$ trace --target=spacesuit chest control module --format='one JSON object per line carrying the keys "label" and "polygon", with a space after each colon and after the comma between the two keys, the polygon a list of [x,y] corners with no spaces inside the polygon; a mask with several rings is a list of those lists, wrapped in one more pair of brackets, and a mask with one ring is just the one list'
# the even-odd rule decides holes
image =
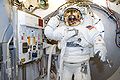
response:
{"label": "spacesuit chest control module", "polygon": [[[101,61],[105,61],[107,51],[105,45],[105,43],[100,33],[92,24],[92,20],[87,12],[85,12],[86,11],[86,7],[82,7],[85,9],[84,12],[81,11],[82,10],[81,7],[74,6],[70,6],[65,8],[63,8],[65,9],[59,12],[63,12],[63,14],[61,13],[51,18],[48,23],[46,27],[45,28],[45,34],[48,39],[50,39],[57,40],[59,43],[59,48],[61,49],[60,60],[60,72],[59,70],[60,76],[60,80],[71,80],[73,75],[74,75],[74,80],[91,80],[89,64],[89,60],[92,54],[93,57],[95,54],[99,54]],[[64,18],[64,20],[62,21],[60,21],[60,17],[63,16]],[[89,21],[85,20],[86,17],[89,17],[90,19]]]}

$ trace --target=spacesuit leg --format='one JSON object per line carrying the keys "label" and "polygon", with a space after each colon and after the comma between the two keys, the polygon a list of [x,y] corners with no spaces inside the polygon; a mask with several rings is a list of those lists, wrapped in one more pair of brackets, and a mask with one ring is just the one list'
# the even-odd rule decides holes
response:
{"label": "spacesuit leg", "polygon": [[74,80],[83,80],[82,77],[81,67],[80,66],[77,70],[76,68],[76,72],[74,74]]}
{"label": "spacesuit leg", "polygon": [[72,77],[73,73],[70,69],[72,68],[68,68],[70,67],[64,65],[63,68],[62,80],[72,80]]}
{"label": "spacesuit leg", "polygon": [[[83,65],[82,67],[82,65],[78,68],[77,68],[75,73],[74,74],[74,80],[91,80],[90,71],[89,64],[88,60],[85,64],[86,65]],[[84,66],[87,67],[85,69],[87,70],[84,71],[80,71],[82,70]]]}

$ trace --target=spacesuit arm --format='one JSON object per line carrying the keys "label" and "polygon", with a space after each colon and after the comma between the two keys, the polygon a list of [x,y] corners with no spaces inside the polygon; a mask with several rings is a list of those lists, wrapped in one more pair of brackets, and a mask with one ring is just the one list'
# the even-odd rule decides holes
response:
{"label": "spacesuit arm", "polygon": [[50,20],[49,20],[47,25],[44,30],[44,32],[46,36],[48,39],[57,40],[61,40],[62,36],[56,29],[58,28],[59,24],[59,17],[57,16],[52,17]]}
{"label": "spacesuit arm", "polygon": [[103,62],[106,61],[106,55],[107,51],[104,40],[103,39],[101,36],[97,36],[94,40],[95,41],[94,44],[94,50],[95,54],[100,54],[98,55],[102,58],[100,58]]}
{"label": "spacesuit arm", "polygon": [[95,28],[90,31],[90,32],[92,36],[92,38],[91,36],[94,48],[94,53],[99,55],[101,58],[100,58],[103,62],[106,61],[106,55],[107,51],[105,43],[103,38],[99,32],[98,32]]}

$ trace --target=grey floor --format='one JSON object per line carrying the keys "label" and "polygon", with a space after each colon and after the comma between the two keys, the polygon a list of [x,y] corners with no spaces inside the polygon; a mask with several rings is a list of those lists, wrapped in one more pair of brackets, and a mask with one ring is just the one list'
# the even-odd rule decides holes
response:
{"label": "grey floor", "polygon": [[[119,69],[115,72],[113,76],[112,76],[108,79],[106,80],[119,80],[120,78],[120,66]],[[42,78],[36,79],[34,80],[47,80],[46,77],[44,78],[40,79]],[[1,70],[0,72],[0,80],[1,78]]]}
{"label": "grey floor", "polygon": [[118,69],[108,80],[120,80],[120,66]]}
{"label": "grey floor", "polygon": [[[108,79],[106,80],[119,80],[120,78],[120,66],[117,71]],[[38,79],[41,80],[47,80],[46,77],[43,79]]]}

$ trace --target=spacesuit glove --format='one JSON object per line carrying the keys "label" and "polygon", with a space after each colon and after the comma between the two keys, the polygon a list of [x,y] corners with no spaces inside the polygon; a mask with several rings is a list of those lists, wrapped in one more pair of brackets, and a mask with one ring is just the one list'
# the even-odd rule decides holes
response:
{"label": "spacesuit glove", "polygon": [[65,34],[64,39],[67,40],[77,35],[78,35],[78,30],[76,29],[68,29]]}
{"label": "spacesuit glove", "polygon": [[52,17],[51,17],[49,21],[48,22],[46,28],[48,26],[52,28],[54,31],[56,29],[60,22],[58,16],[57,15]]}
{"label": "spacesuit glove", "polygon": [[101,61],[104,62],[106,61],[106,52],[102,51],[101,52],[100,50],[96,52],[96,55],[98,55]]}
{"label": "spacesuit glove", "polygon": [[105,55],[101,55],[100,61],[101,60],[103,62],[107,61],[106,60],[106,56]]}

